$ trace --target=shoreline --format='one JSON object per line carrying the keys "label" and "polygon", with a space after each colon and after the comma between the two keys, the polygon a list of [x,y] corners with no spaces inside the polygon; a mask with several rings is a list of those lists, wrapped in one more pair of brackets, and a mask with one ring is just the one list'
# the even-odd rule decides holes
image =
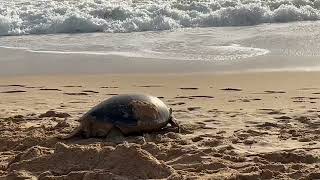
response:
{"label": "shoreline", "polygon": [[311,57],[306,56],[298,57],[291,57],[266,55],[247,58],[231,61],[220,62],[216,61],[180,60],[170,60],[143,58],[128,57],[113,55],[103,56],[105,55],[87,55],[65,54],[37,53],[16,49],[8,49],[0,48],[0,52],[2,56],[0,59],[0,76],[7,76],[38,75],[77,74],[158,74],[166,73],[173,74],[200,74],[204,73],[221,74],[258,73],[261,72],[297,72],[320,71],[320,64],[317,56]]}

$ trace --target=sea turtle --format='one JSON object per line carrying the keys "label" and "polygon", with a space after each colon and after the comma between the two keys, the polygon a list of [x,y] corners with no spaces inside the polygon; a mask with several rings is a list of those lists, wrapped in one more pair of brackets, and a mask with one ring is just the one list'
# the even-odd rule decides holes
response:
{"label": "sea turtle", "polygon": [[124,135],[128,135],[138,133],[157,131],[165,127],[169,124],[174,128],[179,130],[179,127],[172,115],[172,109],[167,107],[159,98],[150,95],[136,94],[124,94],[114,96],[102,102],[83,115],[80,119],[80,126],[74,130],[71,134],[60,138],[66,139],[77,135],[81,135],[86,138],[93,137],[105,137],[113,130],[120,131]]}

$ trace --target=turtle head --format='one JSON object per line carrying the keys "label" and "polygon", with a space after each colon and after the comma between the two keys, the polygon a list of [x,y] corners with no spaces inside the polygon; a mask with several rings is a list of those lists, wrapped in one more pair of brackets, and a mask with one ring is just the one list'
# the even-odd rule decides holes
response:
{"label": "turtle head", "polygon": [[172,112],[173,112],[172,108],[169,108],[169,118],[168,122],[172,127],[176,128],[179,133],[180,131],[180,127],[176,120],[173,116]]}

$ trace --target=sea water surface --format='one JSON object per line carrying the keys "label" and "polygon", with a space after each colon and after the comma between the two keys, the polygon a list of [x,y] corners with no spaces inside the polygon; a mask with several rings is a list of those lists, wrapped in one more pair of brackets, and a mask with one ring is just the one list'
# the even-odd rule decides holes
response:
{"label": "sea water surface", "polygon": [[120,1],[106,0],[13,0],[0,3],[0,47],[17,49],[34,53],[51,54],[60,54],[77,55],[82,54],[94,56],[120,56],[135,59],[140,58],[171,61],[190,61],[207,62],[221,66],[228,66],[236,64],[242,67],[248,66],[250,70],[284,70],[320,70],[320,0],[190,0],[186,1],[178,0],[134,0],[126,0]]}

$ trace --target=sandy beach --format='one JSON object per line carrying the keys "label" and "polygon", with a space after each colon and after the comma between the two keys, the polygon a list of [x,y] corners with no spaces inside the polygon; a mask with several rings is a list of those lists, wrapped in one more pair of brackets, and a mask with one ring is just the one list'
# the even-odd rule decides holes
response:
{"label": "sandy beach", "polygon": [[[166,74],[88,74],[13,76],[1,76],[0,81],[0,126],[1,130],[0,141],[0,179],[159,179],[319,179],[320,149],[319,139],[320,101],[320,72],[262,72],[260,73],[216,74],[208,73]],[[77,119],[93,106],[109,97],[124,93],[147,93],[161,98],[168,106],[173,108],[173,113],[182,129],[180,133],[171,132],[151,133],[139,136],[99,139],[92,138],[88,139],[76,138],[68,140],[58,140],[56,136],[69,134],[79,123]]]}
{"label": "sandy beach", "polygon": [[[180,180],[185,179],[248,180],[271,179],[290,179],[309,180],[320,179],[320,0],[168,0],[2,0],[0,4],[0,180],[104,180],[161,179]],[[69,135],[81,124],[79,119],[94,106],[113,96],[130,93],[148,94],[159,98],[170,108],[180,127],[180,133],[168,125],[158,131],[128,136],[113,131],[105,138],[86,138],[77,135],[69,139],[57,138]],[[132,122],[140,125],[151,121],[139,122],[146,117],[161,121],[156,117],[164,117],[163,124],[170,120],[170,113],[160,101],[151,107],[138,99],[117,108],[112,108],[112,118],[115,110],[121,109],[120,118],[113,118],[126,123]],[[104,110],[87,113],[98,120],[109,121],[108,115]],[[90,128],[98,127],[94,135],[101,135],[101,127],[112,127],[105,124],[89,124]],[[149,124],[143,127],[149,129]],[[130,113],[124,112],[123,107]]]}

